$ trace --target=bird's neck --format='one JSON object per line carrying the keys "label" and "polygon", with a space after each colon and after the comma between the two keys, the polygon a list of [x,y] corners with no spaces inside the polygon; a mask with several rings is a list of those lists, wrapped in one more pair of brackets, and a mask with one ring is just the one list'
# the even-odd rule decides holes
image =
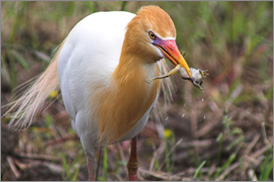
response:
{"label": "bird's neck", "polygon": [[148,80],[158,74],[158,65],[152,62],[148,63],[144,60],[146,59],[141,56],[137,55],[133,56],[126,54],[123,55],[122,54],[118,65],[112,76],[113,76],[114,80],[120,84],[130,84],[130,82],[135,82],[135,84],[150,86],[146,84],[146,80]]}
{"label": "bird's neck", "polygon": [[142,57],[138,56],[132,56],[129,54],[124,54],[122,53],[119,64],[114,72],[113,72],[110,85],[109,86],[102,95],[104,95],[100,100],[100,104],[98,108],[98,121],[99,133],[100,141],[105,144],[109,144],[117,141],[123,137],[128,132],[133,128],[151,106],[156,97],[159,86],[158,80],[150,84],[146,83],[146,79],[151,79],[151,77],[159,75],[159,70],[158,65],[154,63],[148,64],[144,64]]}

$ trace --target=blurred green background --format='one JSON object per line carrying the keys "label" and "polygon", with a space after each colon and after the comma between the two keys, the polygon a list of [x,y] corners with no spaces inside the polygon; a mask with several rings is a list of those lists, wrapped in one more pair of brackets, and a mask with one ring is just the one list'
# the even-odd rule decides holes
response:
{"label": "blurred green background", "polygon": [[[119,1],[103,2],[95,1],[73,2],[1,2],[1,92],[2,106],[8,103],[17,86],[41,73],[46,68],[54,54],[57,47],[77,22],[93,12],[102,11],[124,10],[136,13],[141,6],[148,5],[158,5],[168,13],[173,20],[177,30],[177,37],[176,41],[181,51],[185,51],[188,64],[192,67],[208,70],[210,75],[205,79],[203,92],[177,78],[176,82],[177,88],[172,101],[168,106],[163,106],[164,98],[160,97],[159,111],[164,111],[161,117],[157,117],[158,121],[150,123],[140,135],[140,139],[148,149],[139,148],[139,158],[141,165],[140,178],[146,180],[257,180],[273,180],[272,170],[273,150],[273,39],[273,2],[219,2],[215,1],[207,2],[127,2]],[[61,180],[85,180],[85,161],[83,151],[79,151],[81,147],[78,141],[69,141],[60,146],[53,146],[45,149],[44,143],[59,137],[73,134],[66,114],[59,98],[50,109],[42,113],[38,120],[47,121],[37,126],[31,127],[30,132],[25,131],[20,133],[19,144],[14,150],[18,153],[39,153],[61,157],[57,163],[62,167],[63,171]],[[125,164],[117,151],[124,151],[128,156],[128,150],[115,145],[105,150],[104,161],[102,172],[102,180],[127,180],[124,169]],[[20,179],[31,180],[35,179],[15,175],[8,162],[2,159],[2,180]],[[154,153],[163,141],[166,149],[155,157]],[[27,169],[17,164],[20,173]],[[160,131],[155,129],[158,124],[165,127]],[[155,141],[150,130],[158,133]],[[6,126],[9,119],[4,119],[1,126]],[[164,138],[159,137],[162,130]],[[178,145],[180,138],[184,139]],[[167,151],[174,148],[172,152]],[[30,148],[25,147],[26,143]],[[151,164],[153,158],[155,162]]]}

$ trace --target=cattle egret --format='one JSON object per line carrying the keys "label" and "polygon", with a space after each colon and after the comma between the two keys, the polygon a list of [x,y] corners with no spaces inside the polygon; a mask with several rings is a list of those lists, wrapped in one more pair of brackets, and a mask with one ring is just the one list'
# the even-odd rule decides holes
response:
{"label": "cattle egret", "polygon": [[[71,31],[65,39],[47,69],[37,80],[29,90],[14,103],[8,112],[16,108],[13,119],[9,122],[12,126],[21,128],[29,126],[37,112],[41,107],[52,90],[60,88],[65,108],[71,119],[72,128],[79,137],[87,157],[89,179],[94,181],[94,149],[125,140],[132,139],[130,159],[128,165],[129,180],[136,180],[137,163],[136,152],[136,136],[146,124],[151,110],[155,104],[159,94],[160,84],[159,78],[172,75],[183,67],[189,78],[192,78],[188,65],[179,51],[175,41],[176,37],[176,30],[173,22],[168,14],[158,6],[144,6],[136,14],[118,11],[108,12],[98,12],[90,15],[81,20]],[[160,76],[160,65],[158,61],[164,57],[176,66],[168,75]]]}

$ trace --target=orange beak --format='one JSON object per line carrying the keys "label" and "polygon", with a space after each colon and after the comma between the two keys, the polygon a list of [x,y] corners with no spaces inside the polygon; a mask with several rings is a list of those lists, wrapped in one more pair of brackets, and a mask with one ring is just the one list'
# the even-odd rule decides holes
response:
{"label": "orange beak", "polygon": [[189,67],[187,63],[184,58],[179,51],[177,46],[175,40],[158,40],[156,43],[156,41],[152,44],[159,48],[166,58],[176,66],[179,64],[185,69],[190,79],[191,78],[192,78]]}

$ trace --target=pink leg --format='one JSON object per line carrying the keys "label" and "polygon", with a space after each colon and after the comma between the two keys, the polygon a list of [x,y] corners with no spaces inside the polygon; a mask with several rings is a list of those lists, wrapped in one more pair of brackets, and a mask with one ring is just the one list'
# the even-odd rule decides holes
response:
{"label": "pink leg", "polygon": [[130,181],[137,181],[137,176],[136,178],[137,174],[138,165],[137,156],[137,137],[134,137],[131,141],[131,151],[129,160],[127,165],[129,178]]}
{"label": "pink leg", "polygon": [[89,181],[94,181],[95,180],[94,176],[95,172],[94,167],[94,156],[93,156],[89,154],[87,154],[87,161],[88,171]]}

